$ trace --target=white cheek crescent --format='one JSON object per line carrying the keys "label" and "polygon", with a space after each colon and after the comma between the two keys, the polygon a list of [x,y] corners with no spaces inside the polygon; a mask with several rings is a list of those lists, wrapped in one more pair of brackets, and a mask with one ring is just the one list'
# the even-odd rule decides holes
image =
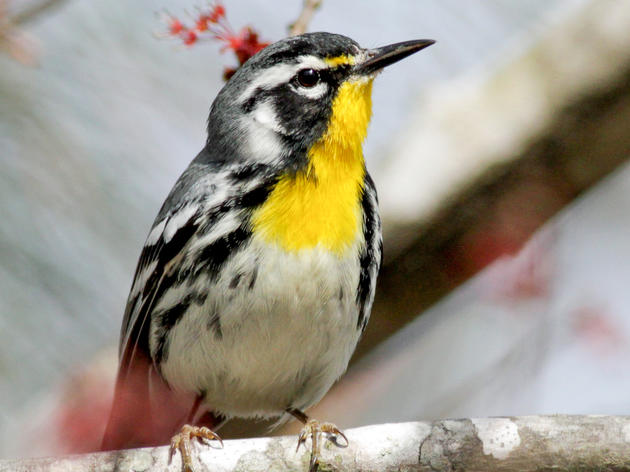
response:
{"label": "white cheek crescent", "polygon": [[286,130],[282,127],[276,115],[275,110],[272,104],[267,101],[257,106],[253,113],[253,117],[254,121],[265,127],[273,130],[282,134],[286,134]]}
{"label": "white cheek crescent", "polygon": [[310,99],[318,99],[324,96],[328,89],[328,84],[324,82],[319,82],[316,86],[310,87],[292,86],[292,89],[299,94],[306,97]]}

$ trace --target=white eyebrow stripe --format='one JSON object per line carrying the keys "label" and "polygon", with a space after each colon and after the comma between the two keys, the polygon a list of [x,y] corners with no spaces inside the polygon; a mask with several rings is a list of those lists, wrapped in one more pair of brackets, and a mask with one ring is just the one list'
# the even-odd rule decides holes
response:
{"label": "white eyebrow stripe", "polygon": [[312,68],[317,70],[321,70],[329,67],[323,60],[315,56],[309,55],[297,57],[297,63],[287,64],[278,64],[265,70],[261,71],[259,76],[251,83],[239,97],[239,102],[243,103],[248,100],[257,89],[269,89],[290,81],[293,76],[301,69],[306,68]]}
{"label": "white eyebrow stripe", "polygon": [[315,56],[309,55],[307,56],[302,56],[298,57],[298,70],[302,68],[313,68],[319,70],[330,67],[325,61]]}

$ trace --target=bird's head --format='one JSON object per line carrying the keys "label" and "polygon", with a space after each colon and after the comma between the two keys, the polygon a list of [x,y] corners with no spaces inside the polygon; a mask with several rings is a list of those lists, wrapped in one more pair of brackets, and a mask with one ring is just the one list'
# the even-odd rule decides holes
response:
{"label": "bird's head", "polygon": [[360,148],[366,134],[371,112],[371,90],[374,76],[385,67],[434,43],[432,40],[414,40],[374,49],[364,49],[350,38],[335,34],[319,32],[287,38],[270,45],[248,60],[227,83],[214,102],[209,119],[209,142],[231,148],[231,155],[237,154],[248,160],[269,163],[280,163],[298,170],[308,164],[308,154],[315,144],[324,140],[342,152],[347,147]]}

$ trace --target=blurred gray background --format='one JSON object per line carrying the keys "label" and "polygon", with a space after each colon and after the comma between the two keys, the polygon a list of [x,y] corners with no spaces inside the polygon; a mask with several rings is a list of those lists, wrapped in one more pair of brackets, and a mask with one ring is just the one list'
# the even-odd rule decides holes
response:
{"label": "blurred gray background", "polygon": [[[165,10],[183,18],[198,5],[191,0],[115,2],[65,0],[13,26],[0,57],[0,401],[0,455],[6,457],[88,450],[94,446],[111,393],[118,331],[137,258],[153,218],[174,181],[203,145],[207,112],[222,83],[222,68],[236,61],[209,40],[188,49],[175,39],[157,39],[155,33],[166,28],[158,15]],[[630,168],[615,164],[615,173],[605,179],[593,178],[562,204],[564,210],[539,231],[522,251],[499,251],[465,275],[488,267],[445,297],[433,296],[429,310],[388,339],[377,333],[353,369],[317,410],[318,415],[343,427],[379,422],[448,417],[546,413],[595,413],[630,414],[630,298],[627,284],[630,279]],[[522,151],[535,135],[504,130],[481,117],[475,121],[483,132],[498,140],[490,154],[473,139],[450,140],[449,155],[463,156],[474,147],[480,156],[465,162],[449,161],[434,142],[425,149],[413,139],[426,133],[444,140],[464,126],[457,118],[473,110],[490,110],[518,131],[529,126],[500,94],[475,101],[435,99],[472,90],[498,90],[497,75],[509,68],[508,78],[522,76],[519,67],[534,47],[582,20],[589,7],[602,12],[614,3],[594,0],[479,0],[367,1],[325,0],[309,29],[345,33],[367,48],[414,38],[436,38],[437,44],[379,76],[374,88],[374,115],[364,153],[383,201],[390,261],[424,229],[435,230],[433,216],[447,201],[468,208],[459,189],[477,186],[474,178]],[[282,38],[302,6],[298,0],[262,1],[224,2],[232,26],[253,25],[267,41]],[[525,85],[515,87],[524,110],[532,100],[551,109],[579,99],[588,88],[571,84],[596,83],[600,94],[615,68],[593,75],[585,64],[570,76],[566,102],[556,103],[557,94],[542,95]],[[39,2],[3,1],[0,18],[14,18]],[[621,32],[626,16],[614,23],[593,23],[592,27]],[[459,175],[457,180],[433,179],[432,171],[451,162],[439,175]],[[435,180],[443,181],[444,194],[432,190],[424,196]],[[448,123],[435,133],[430,124],[441,122],[448,110]],[[554,74],[554,59],[536,66]],[[539,135],[555,120],[539,120]],[[23,443],[24,436],[36,432],[40,440]],[[613,46],[627,51],[624,35]],[[567,60],[566,50],[558,50],[555,61]],[[554,81],[541,72],[540,83]]]}

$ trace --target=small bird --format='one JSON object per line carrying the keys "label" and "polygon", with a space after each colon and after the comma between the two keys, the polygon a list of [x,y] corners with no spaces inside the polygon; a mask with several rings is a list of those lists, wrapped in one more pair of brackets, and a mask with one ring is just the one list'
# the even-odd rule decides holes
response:
{"label": "small bird", "polygon": [[375,186],[365,167],[362,148],[371,115],[372,80],[385,67],[434,43],[430,40],[414,40],[366,50],[346,36],[321,32],[286,38],[267,47],[248,60],[218,93],[209,113],[206,144],[177,181],[157,215],[142,250],[123,318],[119,351],[120,361],[113,405],[102,448],[106,450],[171,443],[171,456],[179,449],[184,470],[192,470],[191,440],[221,440],[214,430],[231,417],[297,419],[304,423],[297,448],[309,438],[312,442],[310,469],[316,471],[322,436],[347,439],[335,425],[308,418],[304,411],[318,402],[344,372],[368,321],[382,255],[382,238]]}

